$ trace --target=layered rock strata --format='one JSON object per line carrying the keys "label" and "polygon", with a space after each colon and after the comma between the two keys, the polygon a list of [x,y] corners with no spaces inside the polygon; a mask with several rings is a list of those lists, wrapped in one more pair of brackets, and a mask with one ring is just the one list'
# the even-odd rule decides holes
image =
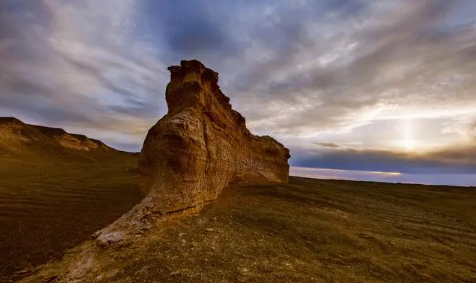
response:
{"label": "layered rock strata", "polygon": [[289,165],[287,161],[290,156],[287,148],[269,136],[259,137],[250,133],[245,124],[245,118],[232,108],[229,98],[223,94],[218,85],[218,74],[198,61],[182,61],[180,66],[170,66],[171,80],[166,89],[166,99],[169,112],[151,128],[145,140],[140,159],[140,175],[141,189],[146,193],[155,193],[154,201],[159,212],[163,214],[201,206],[205,203],[216,199],[224,187],[233,182],[252,184],[271,182],[288,182]]}
{"label": "layered rock strata", "polygon": [[232,109],[229,98],[223,94],[218,85],[218,74],[198,61],[181,61],[180,66],[170,66],[171,80],[166,89],[166,99],[169,112],[149,130],[141,152],[139,165],[141,189],[146,196],[143,201],[115,222],[94,235],[101,245],[124,243],[127,237],[153,228],[153,220],[162,219],[167,216],[178,216],[199,211],[206,203],[217,199],[223,189],[230,183],[251,184],[276,183],[287,183],[289,171],[288,160],[290,156],[288,149],[274,139],[268,136],[261,137],[253,135],[246,127],[245,120],[241,114]]}

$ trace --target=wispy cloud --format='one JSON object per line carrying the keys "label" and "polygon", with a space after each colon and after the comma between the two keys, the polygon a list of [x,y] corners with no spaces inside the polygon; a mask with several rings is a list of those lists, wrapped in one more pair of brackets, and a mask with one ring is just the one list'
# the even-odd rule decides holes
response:
{"label": "wispy cloud", "polygon": [[166,75],[165,66],[154,55],[153,49],[146,42],[134,37],[134,24],[138,10],[136,1],[122,0],[116,1],[70,1],[45,0],[44,1],[0,1],[0,7],[3,14],[0,29],[3,30],[0,40],[3,44],[0,54],[3,63],[0,69],[0,112],[25,117],[26,121],[103,131],[98,137],[106,138],[112,132],[134,135],[143,135],[147,128],[146,123],[151,124],[164,109],[158,94],[163,91],[164,85],[156,80],[156,76]]}
{"label": "wispy cloud", "polygon": [[329,148],[337,148],[341,147],[339,145],[334,143],[320,142],[316,142],[315,144],[322,147]]}
{"label": "wispy cloud", "polygon": [[[444,0],[313,0],[291,1],[283,0],[231,1],[79,0],[30,0],[20,1],[0,0],[0,115],[16,116],[28,122],[48,124],[86,133],[118,145],[139,149],[148,128],[165,113],[164,89],[169,78],[166,67],[183,59],[197,58],[220,73],[222,90],[231,97],[234,107],[243,113],[254,133],[274,135],[292,148],[295,163],[302,160],[299,156],[318,144],[347,158],[339,167],[358,166],[362,156],[346,149],[373,150],[364,154],[390,157],[411,169],[415,158],[391,146],[410,133],[422,149],[445,146],[448,150],[460,143],[469,149],[474,142],[476,114],[475,78],[476,68],[476,3],[471,0],[448,1]],[[432,170],[440,163],[438,155],[426,156],[423,165]],[[411,128],[399,129],[406,121],[411,121]]]}

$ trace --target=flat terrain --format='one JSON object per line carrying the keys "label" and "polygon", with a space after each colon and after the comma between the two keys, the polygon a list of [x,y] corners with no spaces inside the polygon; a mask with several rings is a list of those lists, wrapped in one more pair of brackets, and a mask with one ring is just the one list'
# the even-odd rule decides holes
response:
{"label": "flat terrain", "polygon": [[[115,262],[111,263],[109,277],[86,282],[464,282],[476,282],[476,189],[411,185],[398,185],[364,182],[317,180],[292,177],[289,185],[240,187],[234,186],[225,189],[217,202],[208,206],[198,215],[161,222],[150,241],[133,246],[119,252]],[[62,169],[48,170],[41,168],[18,171],[13,168],[9,174],[2,173],[0,180],[1,254],[8,257],[0,257],[3,275],[58,256],[67,248],[79,242],[130,208],[140,198],[136,192],[137,177],[134,170],[125,170],[124,166],[100,167],[84,167],[73,166]],[[55,265],[51,263],[48,267],[54,274]],[[33,278],[30,282],[46,282]],[[48,282],[62,282],[60,278]]]}
{"label": "flat terrain", "polygon": [[136,165],[129,163],[116,164],[112,163],[93,164],[95,163],[73,165],[64,163],[55,164],[42,162],[37,160],[33,163],[24,163],[16,161],[0,160],[0,282],[7,282],[21,276],[22,271],[27,271],[38,264],[43,263],[47,260],[60,258],[65,250],[74,246],[89,238],[91,234],[112,222],[128,210],[141,199],[137,183],[137,174],[131,171],[130,167]]}

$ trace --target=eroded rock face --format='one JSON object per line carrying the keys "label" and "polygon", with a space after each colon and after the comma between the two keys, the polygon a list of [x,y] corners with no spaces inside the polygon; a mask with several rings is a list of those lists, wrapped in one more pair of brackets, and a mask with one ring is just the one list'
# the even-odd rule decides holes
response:
{"label": "eroded rock face", "polygon": [[233,182],[252,184],[275,182],[288,182],[289,164],[288,166],[289,150],[271,137],[259,137],[251,134],[247,128],[243,116],[232,108],[229,98],[223,94],[218,85],[218,74],[194,59],[193,61],[182,61],[180,66],[170,66],[171,80],[166,89],[166,99],[169,112],[151,128],[147,136],[141,153],[140,166],[141,189],[146,193],[154,195],[153,202],[159,212],[163,214],[201,207],[205,203],[216,199],[224,187]]}
{"label": "eroded rock face", "polygon": [[169,218],[198,212],[206,203],[217,199],[222,190],[230,183],[253,184],[273,183],[278,182],[287,183],[289,170],[288,160],[290,156],[289,150],[271,137],[260,137],[252,135],[246,127],[244,117],[232,108],[227,97],[223,94],[218,86],[218,74],[194,59],[193,61],[182,61],[180,66],[170,66],[171,80],[167,87],[166,96],[169,112],[150,129],[141,152],[139,165],[140,173],[140,186],[146,197],[130,211],[107,227],[97,232],[93,237],[101,247],[113,246],[118,247],[128,245],[136,236],[154,228],[157,222]]}

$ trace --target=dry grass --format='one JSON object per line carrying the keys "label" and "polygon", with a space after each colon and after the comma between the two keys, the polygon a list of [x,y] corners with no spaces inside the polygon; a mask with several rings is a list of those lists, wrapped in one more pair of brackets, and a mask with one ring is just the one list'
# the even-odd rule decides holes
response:
{"label": "dry grass", "polygon": [[[278,186],[228,187],[217,202],[208,206],[199,215],[162,222],[148,242],[134,245],[116,254],[116,260],[108,266],[108,279],[87,278],[85,282],[443,282],[476,282],[476,190],[468,188],[436,187],[412,185],[397,185],[363,182],[313,180],[302,178],[291,178],[290,184]],[[73,167],[62,170],[32,174],[28,177],[13,173],[0,182],[1,197],[8,201],[0,206],[0,219],[11,222],[9,229],[2,228],[1,248],[9,242],[23,250],[7,261],[37,263],[46,258],[22,257],[22,253],[47,253],[52,249],[58,252],[85,238],[98,228],[107,224],[139,199],[131,189],[136,187],[136,176],[120,166],[107,168]],[[11,218],[24,219],[24,228],[17,228]],[[61,264],[49,265],[52,274],[60,273]],[[34,278],[29,282],[43,282]],[[15,205],[7,206],[14,199]],[[54,282],[62,282],[60,276]]]}
{"label": "dry grass", "polygon": [[218,202],[209,206],[199,215],[166,223],[161,227],[154,240],[144,247],[137,247],[127,264],[110,267],[118,271],[117,275],[101,282],[476,282],[476,193],[474,189],[336,181],[324,181],[299,178],[291,178],[291,184],[283,186],[231,187],[224,191]]}

